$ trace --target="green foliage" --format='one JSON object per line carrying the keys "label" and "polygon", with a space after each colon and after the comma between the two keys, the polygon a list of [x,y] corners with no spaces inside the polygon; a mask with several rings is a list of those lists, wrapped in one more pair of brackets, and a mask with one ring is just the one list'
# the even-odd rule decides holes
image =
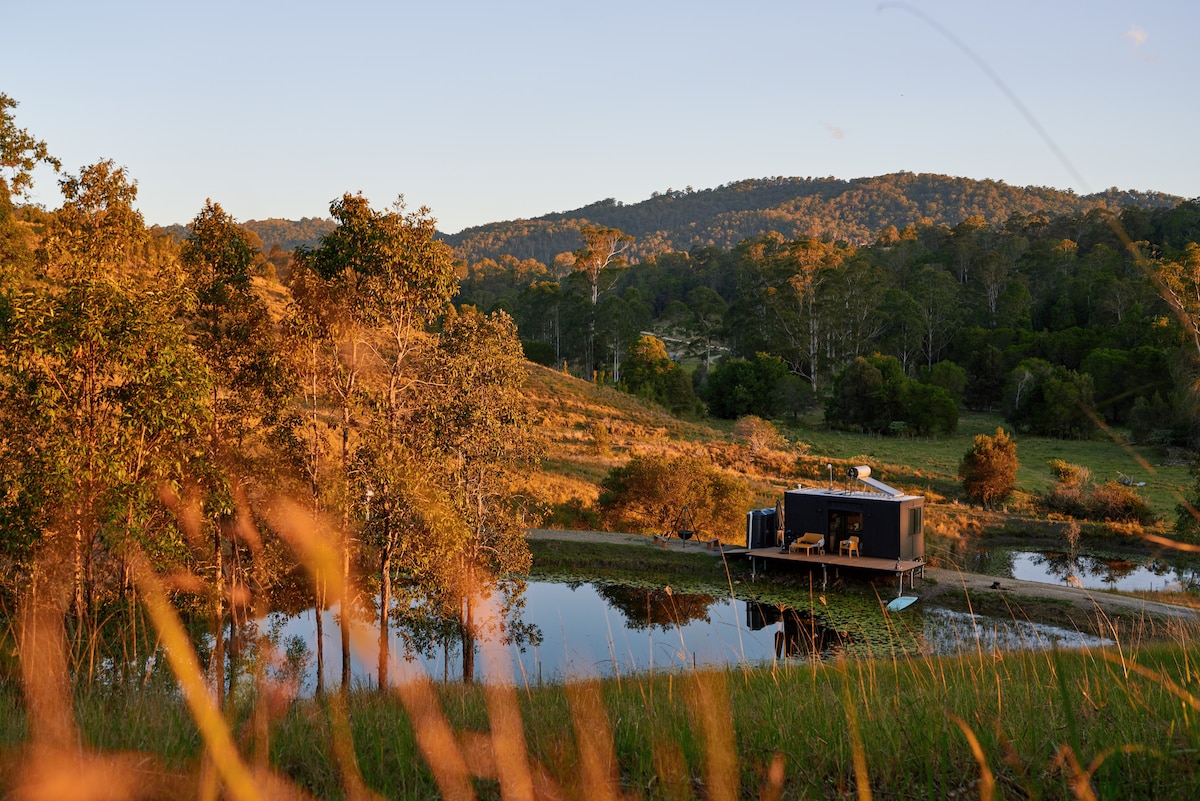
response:
{"label": "green foliage", "polygon": [[1139,396],[1130,409],[1128,422],[1134,441],[1140,443],[1168,444],[1176,438],[1173,429],[1174,413],[1171,407],[1158,392],[1149,400],[1144,396]]}
{"label": "green foliage", "polygon": [[931,368],[921,367],[918,372],[919,379],[924,383],[944,389],[957,405],[962,401],[968,378],[967,371],[952,361],[944,360],[938,362]]}
{"label": "green foliage", "polygon": [[744,524],[745,514],[752,500],[752,493],[744,479],[725,472],[706,461],[698,458],[639,455],[632,458],[625,466],[613,468],[603,482],[599,505],[610,523],[625,528],[647,532],[666,533],[675,518],[686,505],[697,529],[705,538],[738,531]]}
{"label": "green foliage", "polygon": [[1019,464],[1016,452],[1016,444],[1002,428],[997,428],[993,435],[980,434],[975,437],[972,449],[964,455],[959,470],[959,477],[962,482],[964,492],[968,498],[981,504],[986,508],[992,508],[1004,502],[1011,494],[1015,486]]}
{"label": "green foliage", "polygon": [[836,377],[826,408],[826,420],[833,424],[868,431],[898,433],[910,431],[919,436],[952,433],[957,427],[958,417],[957,406],[947,390],[939,386],[917,382],[904,375],[901,365],[895,357],[875,355],[868,358],[858,357]]}
{"label": "green foliage", "polygon": [[1019,364],[1008,376],[1004,405],[1005,419],[1019,431],[1057,437],[1088,437],[1095,431],[1093,407],[1093,385],[1091,376],[1078,373],[1061,365],[1052,365],[1043,359],[1027,359]]}
{"label": "green foliage", "polygon": [[620,386],[628,392],[661,404],[678,417],[691,411],[697,406],[691,380],[679,364],[669,359],[664,342],[656,337],[647,334],[631,344],[622,365],[622,378]]}
{"label": "green foliage", "polygon": [[747,415],[753,415],[765,418],[774,417],[780,402],[780,387],[788,373],[787,367],[779,357],[760,352],[751,360],[732,358],[719,363],[708,375],[704,393],[711,415],[726,419],[733,419]]}

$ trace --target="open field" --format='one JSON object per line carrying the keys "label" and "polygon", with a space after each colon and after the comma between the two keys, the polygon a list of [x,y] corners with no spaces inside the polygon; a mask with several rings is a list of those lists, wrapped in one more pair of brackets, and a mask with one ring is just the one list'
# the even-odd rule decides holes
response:
{"label": "open field", "polygon": [[[957,434],[932,439],[893,438],[831,430],[822,425],[819,414],[796,425],[778,424],[789,443],[786,448],[755,451],[734,436],[732,421],[690,421],[674,419],[661,408],[612,389],[599,387],[545,367],[533,366],[527,392],[537,411],[535,417],[543,433],[546,452],[541,470],[530,477],[528,491],[551,507],[571,503],[577,508],[590,508],[599,496],[599,485],[608,471],[636,453],[700,456],[747,479],[755,494],[753,509],[773,505],[782,491],[797,484],[828,482],[827,462],[834,462],[834,484],[843,483],[845,465],[869,463],[876,476],[905,490],[925,494],[934,517],[941,513],[955,518],[960,529],[968,519],[972,531],[1037,529],[1044,516],[1037,509],[1036,498],[1055,484],[1048,462],[1056,458],[1088,468],[1097,483],[1117,479],[1122,474],[1147,485],[1139,490],[1163,525],[1158,534],[1167,534],[1177,515],[1177,506],[1195,484],[1184,459],[1152,448],[1128,445],[1123,431],[1103,431],[1090,440],[1064,440],[1016,436],[1019,469],[1017,491],[1004,512],[986,513],[962,504],[957,467],[978,433],[991,433],[1004,422],[997,414],[963,412]],[[595,424],[603,424],[612,437],[608,454],[597,453],[591,431]],[[564,525],[600,522],[579,518]]]}

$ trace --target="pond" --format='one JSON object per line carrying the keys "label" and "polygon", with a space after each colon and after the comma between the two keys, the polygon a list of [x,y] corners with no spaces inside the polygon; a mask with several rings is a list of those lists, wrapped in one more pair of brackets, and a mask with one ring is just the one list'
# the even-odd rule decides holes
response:
{"label": "pond", "polygon": [[1096,554],[1022,550],[1017,548],[997,547],[975,549],[968,557],[966,570],[999,577],[1061,585],[1073,585],[1095,590],[1200,592],[1200,570],[1195,566],[1181,566],[1156,558],[1147,559]]}
{"label": "pond", "polygon": [[[993,620],[918,603],[901,613],[887,613],[876,597],[832,593],[793,603],[759,602],[714,594],[674,592],[665,587],[648,588],[596,583],[564,583],[528,582],[521,629],[534,635],[520,647],[500,641],[481,644],[483,650],[500,648],[508,656],[500,680],[528,684],[728,665],[764,665],[772,662],[947,654],[966,651],[1098,646],[1108,641],[1057,628],[1020,621]],[[267,622],[279,644],[310,656],[315,652],[315,614],[311,611],[291,618],[275,615]],[[454,640],[412,657],[404,669],[418,667],[437,680],[453,681],[462,677],[461,643]],[[324,619],[327,687],[340,681],[339,640],[335,610],[327,610]],[[377,655],[373,647],[367,652],[353,655],[352,671],[356,684],[377,685]],[[360,642],[377,642],[377,628],[363,621]],[[475,678],[491,678],[486,659],[476,659]],[[315,676],[309,663],[304,688],[310,693],[315,687]],[[393,635],[393,654],[405,654],[401,638]]]}

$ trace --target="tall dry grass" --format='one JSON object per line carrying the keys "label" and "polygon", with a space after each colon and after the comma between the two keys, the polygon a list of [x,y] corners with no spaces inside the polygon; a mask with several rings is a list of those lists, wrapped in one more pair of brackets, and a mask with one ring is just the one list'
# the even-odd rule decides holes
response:
{"label": "tall dry grass", "polygon": [[[403,659],[392,660],[389,693],[363,692],[300,700],[259,671],[256,690],[243,707],[218,708],[208,678],[169,598],[169,581],[135,559],[134,577],[170,665],[173,684],[117,695],[81,692],[68,677],[62,610],[27,598],[19,618],[20,702],[0,692],[5,742],[0,768],[3,796],[16,799],[289,798],[715,799],[972,797],[1191,798],[1200,790],[1200,656],[1194,626],[1174,623],[1166,644],[1151,644],[1141,631],[1111,627],[1116,646],[1098,651],[999,653],[971,642],[960,657],[907,659],[884,653],[861,661],[782,660],[771,666],[625,676],[534,688],[512,677],[508,652],[497,642],[482,643],[489,680],[479,687],[439,686]],[[328,525],[295,505],[279,504],[271,526],[289,542],[307,569],[338,577],[338,555],[324,534]],[[353,647],[368,658],[378,645],[366,628],[353,631]],[[355,590],[332,581],[333,603]],[[887,624],[903,629],[916,619],[895,615]]]}

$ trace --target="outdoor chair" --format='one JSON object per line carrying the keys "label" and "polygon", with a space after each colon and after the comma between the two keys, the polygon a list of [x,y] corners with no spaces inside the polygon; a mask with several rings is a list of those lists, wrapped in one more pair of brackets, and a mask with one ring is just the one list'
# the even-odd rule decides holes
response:
{"label": "outdoor chair", "polygon": [[818,533],[808,532],[798,539],[792,542],[790,546],[790,551],[796,553],[801,551],[810,554],[815,550],[819,553],[824,553],[824,546],[825,540],[824,536]]}
{"label": "outdoor chair", "polygon": [[861,555],[859,547],[859,536],[850,536],[849,538],[841,541],[839,548],[839,555],[846,555],[850,556]]}

